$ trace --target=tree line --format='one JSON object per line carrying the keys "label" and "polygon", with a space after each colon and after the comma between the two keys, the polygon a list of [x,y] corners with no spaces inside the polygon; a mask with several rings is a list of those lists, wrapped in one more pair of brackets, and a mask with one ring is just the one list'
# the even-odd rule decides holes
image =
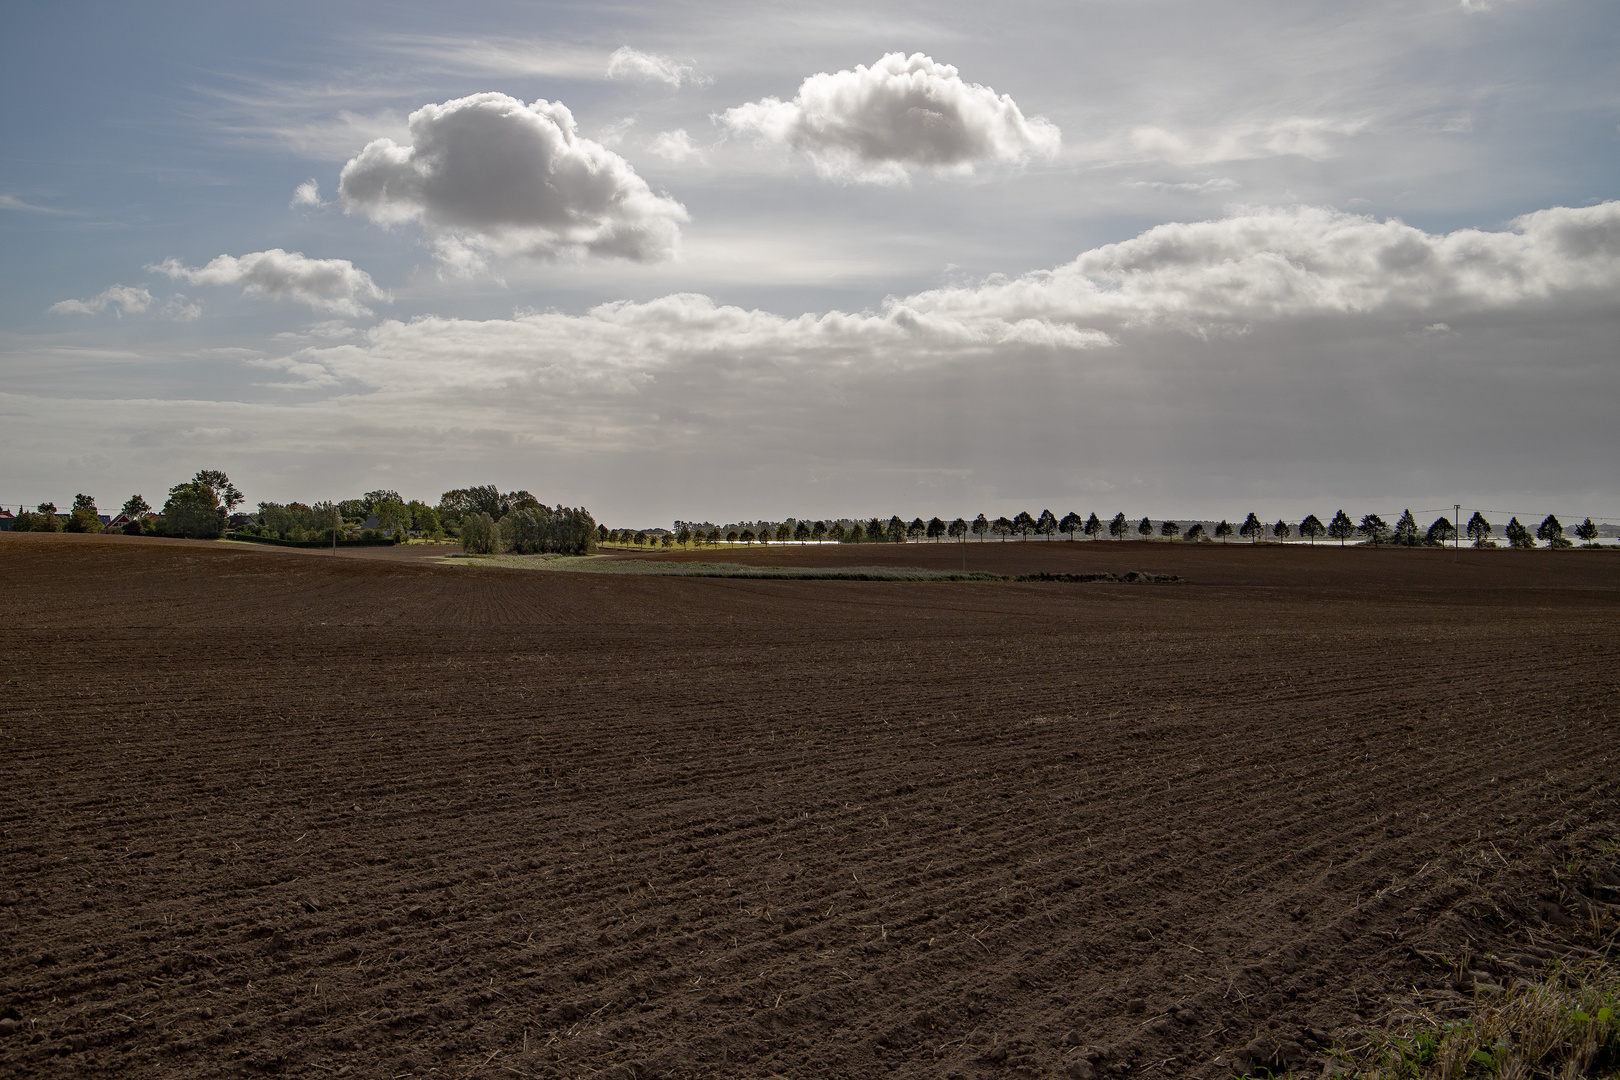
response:
{"label": "tree line", "polygon": [[[895,543],[923,540],[964,540],[971,536],[981,539],[1064,535],[1071,541],[1081,534],[1097,541],[1105,534],[1116,541],[1135,537],[1187,541],[1228,541],[1233,535],[1257,544],[1269,537],[1277,542],[1298,538],[1313,544],[1319,539],[1338,540],[1341,546],[1353,540],[1371,546],[1436,547],[1458,539],[1456,526],[1443,515],[1423,530],[1408,508],[1392,527],[1377,514],[1365,514],[1358,523],[1340,508],[1325,525],[1314,513],[1296,523],[1280,520],[1267,526],[1253,511],[1237,526],[1223,519],[1206,531],[1202,522],[1190,522],[1185,529],[1175,520],[1152,521],[1148,516],[1132,523],[1122,511],[1106,523],[1094,512],[1084,519],[1073,510],[1060,519],[1048,509],[1036,515],[1026,511],[990,519],[982,512],[970,522],[961,516],[948,523],[938,516],[925,521],[919,517],[907,522],[898,516],[848,522],[791,520],[779,523],[759,522],[751,526],[700,529],[678,521],[674,532],[650,533],[644,530],[600,530],[601,542],[642,546],[657,544],[687,547],[695,544],[796,542]],[[1556,516],[1548,515],[1533,533],[1514,516],[1502,533],[1512,547],[1535,548],[1538,540],[1554,548],[1572,546]],[[1496,547],[1493,525],[1476,511],[1465,528],[1474,547]],[[1599,529],[1588,517],[1574,531],[1589,546],[1593,546]]]}

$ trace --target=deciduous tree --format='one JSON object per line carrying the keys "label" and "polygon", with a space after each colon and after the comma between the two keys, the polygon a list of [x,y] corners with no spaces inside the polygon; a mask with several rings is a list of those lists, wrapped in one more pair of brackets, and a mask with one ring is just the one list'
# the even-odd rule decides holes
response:
{"label": "deciduous tree", "polygon": [[1549,547],[1556,548],[1565,548],[1573,546],[1565,537],[1563,527],[1555,515],[1548,515],[1540,524],[1536,531],[1536,537],[1548,543]]}
{"label": "deciduous tree", "polygon": [[1145,515],[1136,526],[1137,533],[1144,538],[1153,536],[1153,526],[1151,520]]}
{"label": "deciduous tree", "polygon": [[1280,519],[1271,527],[1272,536],[1280,541],[1286,541],[1292,534],[1292,528],[1284,521]]}
{"label": "deciduous tree", "polygon": [[460,539],[464,552],[471,554],[497,554],[500,544],[499,531],[495,521],[491,515],[482,511],[463,514],[460,527]]}
{"label": "deciduous tree", "polygon": [[1128,533],[1129,525],[1123,512],[1118,512],[1109,524],[1108,529],[1110,535],[1116,539],[1122,539]]}
{"label": "deciduous tree", "polygon": [[1377,514],[1369,514],[1364,516],[1356,531],[1365,537],[1367,542],[1377,546],[1383,543],[1389,531],[1388,525]]}
{"label": "deciduous tree", "polygon": [[1234,531],[1233,527],[1227,520],[1223,519],[1217,523],[1213,530],[1215,538],[1225,543]]}
{"label": "deciduous tree", "polygon": [[1058,520],[1051,510],[1045,508],[1036,520],[1036,531],[1045,535],[1049,542],[1058,526]]}
{"label": "deciduous tree", "polygon": [[925,536],[938,542],[945,536],[947,529],[946,523],[936,515],[928,521],[925,527]]}
{"label": "deciduous tree", "polygon": [[232,484],[225,472],[218,470],[201,470],[194,476],[193,483],[205,486],[211,489],[221,504],[227,516],[233,511],[235,506],[241,504],[244,498],[243,493]]}
{"label": "deciduous tree", "polygon": [[1347,540],[1356,534],[1356,526],[1344,511],[1339,509],[1329,524],[1327,531],[1328,536],[1339,540],[1342,547]]}
{"label": "deciduous tree", "polygon": [[1324,535],[1326,531],[1325,527],[1313,513],[1301,521],[1298,530],[1300,536],[1309,540],[1313,547],[1315,539]]}
{"label": "deciduous tree", "polygon": [[225,528],[226,514],[214,488],[206,484],[194,481],[177,485],[171,489],[162,513],[164,531],[167,535],[203,539],[217,539]]}
{"label": "deciduous tree", "polygon": [[827,537],[829,530],[825,521],[817,520],[811,530],[811,539],[816,542],[821,542]]}
{"label": "deciduous tree", "polygon": [[1595,541],[1598,534],[1598,528],[1588,516],[1575,530],[1577,536],[1583,541],[1586,546],[1595,546]]}
{"label": "deciduous tree", "polygon": [[92,497],[83,493],[76,495],[66,526],[66,531],[78,533],[99,533],[104,530],[99,517],[99,511]]}
{"label": "deciduous tree", "polygon": [[1014,531],[1018,532],[1024,539],[1031,532],[1036,530],[1036,518],[1026,511],[1020,511],[1013,519],[1012,523]]}
{"label": "deciduous tree", "polygon": [[1059,521],[1059,531],[1065,534],[1071,542],[1075,539],[1075,533],[1083,529],[1084,521],[1076,512],[1070,511]]}
{"label": "deciduous tree", "polygon": [[1091,512],[1083,529],[1084,533],[1092,538],[1093,541],[1097,541],[1105,528],[1095,512]]}
{"label": "deciduous tree", "polygon": [[1181,528],[1177,522],[1167,519],[1162,522],[1160,528],[1160,533],[1161,537],[1174,539],[1179,536],[1181,532]]}
{"label": "deciduous tree", "polygon": [[1514,515],[1504,529],[1504,534],[1514,548],[1530,549],[1535,547],[1535,539],[1526,527],[1525,528]]}
{"label": "deciduous tree", "polygon": [[1393,529],[1392,542],[1398,546],[1418,546],[1421,542],[1418,535],[1418,526],[1412,513],[1409,508],[1404,510]]}
{"label": "deciduous tree", "polygon": [[969,526],[966,520],[962,516],[952,521],[948,528],[948,537],[952,539],[965,539],[969,531]]}
{"label": "deciduous tree", "polygon": [[1196,541],[1204,538],[1204,530],[1201,523],[1195,522],[1187,528],[1184,538],[1185,541]]}
{"label": "deciduous tree", "polygon": [[991,527],[993,531],[1000,535],[1003,541],[1014,531],[1014,522],[1002,514],[993,522]]}
{"label": "deciduous tree", "polygon": [[1425,546],[1442,546],[1457,535],[1455,527],[1448,518],[1443,516],[1436,519],[1427,530],[1424,540]]}
{"label": "deciduous tree", "polygon": [[1485,547],[1489,542],[1493,527],[1477,510],[1468,521],[1466,529],[1467,535],[1472,539],[1474,547]]}
{"label": "deciduous tree", "polygon": [[1239,535],[1250,539],[1252,543],[1257,543],[1264,533],[1264,527],[1255,513],[1251,511],[1239,530]]}
{"label": "deciduous tree", "polygon": [[974,535],[983,538],[990,530],[990,524],[985,514],[981,513],[972,522],[971,529]]}

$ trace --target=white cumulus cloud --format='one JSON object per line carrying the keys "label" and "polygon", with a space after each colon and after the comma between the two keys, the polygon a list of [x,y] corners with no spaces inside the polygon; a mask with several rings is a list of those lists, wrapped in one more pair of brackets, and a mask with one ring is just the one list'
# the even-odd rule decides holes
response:
{"label": "white cumulus cloud", "polygon": [[172,258],[149,269],[202,286],[241,286],[245,294],[291,300],[319,310],[350,316],[364,316],[372,313],[361,301],[390,301],[389,295],[374,284],[369,274],[343,259],[316,259],[277,248],[240,256],[220,255],[202,267],[191,268]]}
{"label": "white cumulus cloud", "polygon": [[965,170],[982,161],[1018,163],[1033,155],[1054,155],[1061,146],[1061,134],[1057,126],[1040,117],[1026,118],[1014,99],[988,87],[962,81],[956,68],[921,54],[890,53],[871,66],[806,77],[791,102],[769,97],[729,109],[719,118],[731,130],[808,153],[825,175],[845,175],[876,182],[903,181],[907,165]]}
{"label": "white cumulus cloud", "polygon": [[60,314],[96,314],[112,309],[118,318],[125,314],[133,314],[145,312],[153,302],[152,294],[145,287],[130,287],[116,284],[97,296],[85,300],[69,299],[57,302],[49,308],[50,312]]}
{"label": "white cumulus cloud", "polygon": [[1129,240],[1093,249],[1059,268],[974,288],[941,289],[909,297],[904,303],[922,313],[966,319],[992,314],[1002,320],[1029,318],[1118,329],[1156,325],[1195,331],[1234,327],[1261,320],[1343,315],[1403,317],[1609,300],[1620,287],[1620,200],[1589,207],[1547,209],[1517,218],[1505,231],[1464,230],[1434,235],[1403,223],[1311,207],[1247,210],[1218,220],[1160,225]]}
{"label": "white cumulus cloud", "polygon": [[663,82],[677,89],[683,84],[704,85],[714,82],[712,78],[699,71],[692,65],[679,63],[670,59],[624,46],[614,51],[610,57],[606,72],[607,77],[611,79],[631,78]]}
{"label": "white cumulus cloud", "polygon": [[306,350],[278,364],[323,386],[337,379],[402,392],[530,393],[578,398],[601,394],[604,409],[627,394],[654,393],[661,380],[779,381],[1003,363],[1034,350],[1054,358],[1100,348],[1129,356],[1135,339],[1166,332],[1202,338],[1327,318],[1347,319],[1370,332],[1405,334],[1416,320],[1432,326],[1482,311],[1547,310],[1614,303],[1620,288],[1620,201],[1594,207],[1548,209],[1518,219],[1505,231],[1462,230],[1444,235],[1324,208],[1258,209],[1211,221],[1162,225],[1123,242],[1098,247],[1053,270],[892,298],[879,311],[807,313],[792,317],[716,303],[702,294],[674,294],[650,302],[608,302],[579,315],[543,311],[485,321],[434,317],[385,321],[366,332],[364,343]]}
{"label": "white cumulus cloud", "polygon": [[578,134],[573,114],[561,103],[538,100],[531,105],[501,93],[484,93],[420,108],[409,118],[410,146],[387,139],[374,140],[342,169],[339,192],[345,207],[383,225],[418,220],[451,266],[477,266],[486,254],[548,257],[572,251],[648,262],[673,257],[687,211],[672,198],[656,195],[623,157]]}
{"label": "white cumulus cloud", "polygon": [[312,178],[300,184],[296,188],[290,206],[307,206],[320,207],[324,205],[321,198],[317,181]]}

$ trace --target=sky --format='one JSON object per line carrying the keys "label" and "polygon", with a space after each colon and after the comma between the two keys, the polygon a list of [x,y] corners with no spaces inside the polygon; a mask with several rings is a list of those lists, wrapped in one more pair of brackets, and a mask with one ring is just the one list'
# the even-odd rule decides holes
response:
{"label": "sky", "polygon": [[1193,519],[1469,508],[1620,520],[1620,8],[1608,0],[1401,0],[1397,2],[1069,0],[1059,3],[366,3],[9,5],[0,17],[0,338],[0,504],[152,501],[199,469],[225,469],[250,502],[342,498],[383,487],[432,502],[446,489],[486,483],[589,509],[605,524],[1068,511]]}

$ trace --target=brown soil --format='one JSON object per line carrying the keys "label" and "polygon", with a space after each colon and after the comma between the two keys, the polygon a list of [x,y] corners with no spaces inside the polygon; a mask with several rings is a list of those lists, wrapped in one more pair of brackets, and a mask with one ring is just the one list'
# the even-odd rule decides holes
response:
{"label": "brown soil", "polygon": [[[1613,878],[1569,876],[1614,836],[1620,554],[1387,551],[1060,541],[971,545],[968,568],[1006,573],[1140,571],[1185,577],[1180,585],[796,581],[550,573],[438,565],[418,547],[355,556],[123,537],[0,536],[0,1017],[0,1074],[213,1077],[275,1072],[298,1076],[771,1077],[1213,1076],[1307,1057],[1316,1043],[1368,1026],[1393,1003],[1527,970],[1583,930],[1612,927]],[[961,565],[951,545],[660,554],[776,565]],[[1500,958],[1470,974],[1449,962],[1468,948]]]}

